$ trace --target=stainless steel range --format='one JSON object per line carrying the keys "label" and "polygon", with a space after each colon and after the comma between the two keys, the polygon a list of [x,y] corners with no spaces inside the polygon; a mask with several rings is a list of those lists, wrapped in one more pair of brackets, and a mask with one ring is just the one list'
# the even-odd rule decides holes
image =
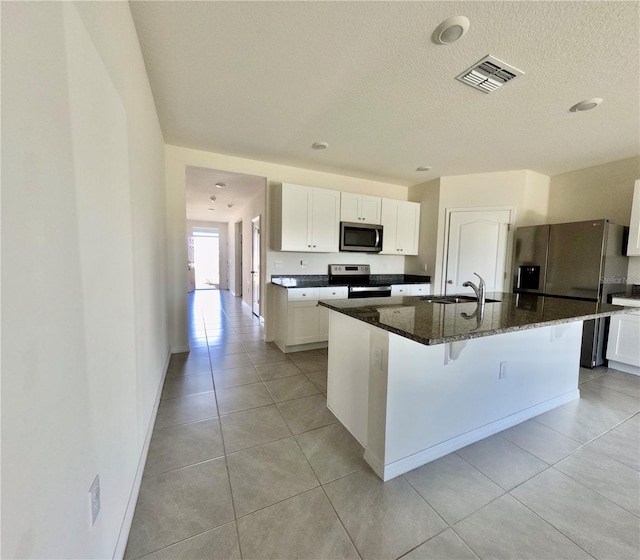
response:
{"label": "stainless steel range", "polygon": [[370,265],[351,265],[338,264],[334,265],[329,265],[329,284],[336,285],[348,285],[348,298],[390,297],[391,293],[391,285],[386,285],[372,284],[370,280]]}

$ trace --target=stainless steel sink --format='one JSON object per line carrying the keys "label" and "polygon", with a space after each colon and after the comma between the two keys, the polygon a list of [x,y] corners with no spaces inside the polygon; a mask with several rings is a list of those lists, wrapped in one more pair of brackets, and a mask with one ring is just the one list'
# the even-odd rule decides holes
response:
{"label": "stainless steel sink", "polygon": [[[477,299],[475,296],[457,295],[445,295],[443,296],[425,296],[420,298],[421,300],[432,303],[446,304],[459,303],[477,303]],[[499,300],[491,299],[487,298],[484,303],[493,303],[501,301]]]}

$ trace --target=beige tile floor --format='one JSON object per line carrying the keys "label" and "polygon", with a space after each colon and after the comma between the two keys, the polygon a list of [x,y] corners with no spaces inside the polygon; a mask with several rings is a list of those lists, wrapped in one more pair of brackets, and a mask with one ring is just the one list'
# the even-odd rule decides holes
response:
{"label": "beige tile floor", "polygon": [[362,460],[362,448],[326,408],[326,349],[284,355],[272,344],[263,342],[263,329],[248,309],[226,291],[197,292],[190,300],[190,353],[171,357],[125,557],[152,559],[336,559],[340,558],[411,559],[635,559],[640,558],[640,378],[604,368],[581,371],[581,399],[476,443],[386,483],[382,483]]}

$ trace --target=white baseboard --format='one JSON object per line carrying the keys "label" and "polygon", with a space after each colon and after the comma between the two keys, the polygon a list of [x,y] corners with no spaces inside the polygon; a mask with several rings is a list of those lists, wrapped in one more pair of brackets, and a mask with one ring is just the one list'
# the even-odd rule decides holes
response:
{"label": "white baseboard", "polygon": [[640,367],[627,364],[611,360],[608,360],[608,364],[607,367],[613,369],[627,373],[640,376]]}
{"label": "white baseboard", "polygon": [[283,353],[293,353],[303,351],[318,349],[323,349],[328,347],[328,342],[324,341],[323,342],[319,342],[287,346],[282,344],[282,341],[274,340],[276,345],[281,349]]}
{"label": "white baseboard", "polygon": [[167,357],[165,361],[163,373],[161,381],[159,385],[145,440],[138,464],[137,470],[122,524],[114,552],[113,559],[121,560],[124,556],[128,539],[139,494],[144,469],[158,409],[171,355],[171,352]]}
{"label": "white baseboard", "polygon": [[480,440],[523,422],[557,407],[579,398],[581,393],[577,389],[546,401],[537,405],[490,423],[419,452],[384,466],[378,458],[369,454],[365,451],[364,458],[374,471],[383,481],[387,481]]}
{"label": "white baseboard", "polygon": [[186,345],[184,345],[172,346],[170,350],[171,354],[182,353],[189,352],[191,348],[187,343]]}

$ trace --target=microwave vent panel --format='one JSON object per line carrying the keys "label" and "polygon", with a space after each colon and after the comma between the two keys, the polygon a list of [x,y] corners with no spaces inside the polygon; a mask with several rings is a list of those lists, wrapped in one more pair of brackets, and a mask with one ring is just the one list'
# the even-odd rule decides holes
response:
{"label": "microwave vent panel", "polygon": [[468,85],[486,93],[490,93],[501,87],[515,78],[525,73],[490,55],[487,56],[455,78]]}

